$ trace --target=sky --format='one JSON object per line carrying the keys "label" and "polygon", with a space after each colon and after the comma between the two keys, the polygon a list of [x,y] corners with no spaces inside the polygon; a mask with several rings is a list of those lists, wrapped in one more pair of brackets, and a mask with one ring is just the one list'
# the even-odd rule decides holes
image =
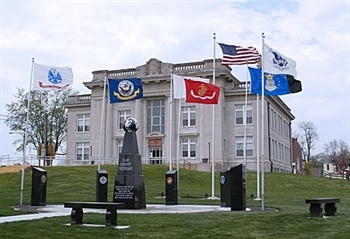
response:
{"label": "sky", "polygon": [[[145,64],[150,58],[157,58],[163,62],[182,63],[214,58],[214,46],[213,33],[216,33],[216,42],[244,46],[255,46],[261,53],[263,32],[265,36],[265,43],[281,53],[297,62],[297,79],[302,80],[303,92],[279,97],[290,107],[295,119],[292,123],[292,131],[297,132],[299,122],[312,122],[316,128],[319,138],[311,154],[323,152],[324,145],[335,139],[345,141],[350,147],[350,0],[279,1],[219,1],[170,1],[106,1],[64,1],[32,1],[0,0],[0,125],[0,156],[20,157],[22,153],[16,152],[12,142],[22,136],[10,133],[4,122],[5,105],[15,101],[14,95],[19,87],[29,91],[32,63],[32,57],[37,64],[60,67],[67,66],[73,68],[74,79],[73,88],[83,94],[91,92],[81,83],[92,80],[92,71],[131,68]],[[232,74],[242,81],[246,81],[246,66],[232,66]],[[216,43],[215,48],[215,57],[222,58],[222,51]]]}

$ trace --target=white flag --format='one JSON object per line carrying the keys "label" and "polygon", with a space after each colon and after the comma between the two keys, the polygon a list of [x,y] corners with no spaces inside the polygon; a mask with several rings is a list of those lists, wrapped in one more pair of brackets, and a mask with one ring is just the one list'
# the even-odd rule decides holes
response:
{"label": "white flag", "polygon": [[205,82],[205,83],[209,83],[210,80],[206,78],[197,77],[189,76],[181,76],[174,74],[173,75],[173,87],[174,97],[172,98],[177,99],[186,98],[186,90],[184,80],[184,78],[191,80]]}
{"label": "white flag", "polygon": [[65,88],[70,86],[73,82],[73,73],[71,68],[69,67],[60,67],[40,65],[35,63],[34,64],[33,90],[48,91],[59,91],[64,89]]}
{"label": "white flag", "polygon": [[264,43],[263,46],[263,64],[264,72],[268,72],[272,74],[282,74],[291,75],[295,78],[297,77],[296,64],[294,60],[290,58],[285,56],[277,51],[273,49]]}

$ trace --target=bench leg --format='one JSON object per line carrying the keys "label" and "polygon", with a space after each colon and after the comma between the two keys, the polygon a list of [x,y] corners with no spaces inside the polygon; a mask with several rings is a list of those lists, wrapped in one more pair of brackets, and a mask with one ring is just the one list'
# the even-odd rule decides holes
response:
{"label": "bench leg", "polygon": [[324,209],[325,211],[325,216],[335,216],[337,211],[337,208],[335,203],[325,203]]}
{"label": "bench leg", "polygon": [[79,225],[84,223],[82,221],[83,217],[83,212],[82,208],[72,208],[71,215],[71,225],[77,225],[75,224]]}
{"label": "bench leg", "polygon": [[112,210],[108,209],[107,208],[105,217],[106,221],[106,226],[117,226],[117,210]]}
{"label": "bench leg", "polygon": [[309,208],[310,213],[311,217],[321,217],[322,215],[322,209],[321,204],[311,204]]}

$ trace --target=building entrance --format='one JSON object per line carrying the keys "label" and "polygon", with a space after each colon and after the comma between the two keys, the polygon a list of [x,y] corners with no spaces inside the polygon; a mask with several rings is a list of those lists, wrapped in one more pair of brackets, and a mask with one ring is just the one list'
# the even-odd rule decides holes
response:
{"label": "building entrance", "polygon": [[162,148],[149,148],[149,163],[152,164],[162,164],[162,157],[163,151],[162,153]]}

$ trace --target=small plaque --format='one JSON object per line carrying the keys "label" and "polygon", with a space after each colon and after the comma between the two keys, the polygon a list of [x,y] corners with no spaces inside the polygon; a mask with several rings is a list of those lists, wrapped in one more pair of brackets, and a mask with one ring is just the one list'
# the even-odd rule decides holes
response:
{"label": "small plaque", "polygon": [[132,200],[134,196],[134,186],[115,186],[115,193],[114,198],[117,199],[121,199],[123,200],[128,199]]}

